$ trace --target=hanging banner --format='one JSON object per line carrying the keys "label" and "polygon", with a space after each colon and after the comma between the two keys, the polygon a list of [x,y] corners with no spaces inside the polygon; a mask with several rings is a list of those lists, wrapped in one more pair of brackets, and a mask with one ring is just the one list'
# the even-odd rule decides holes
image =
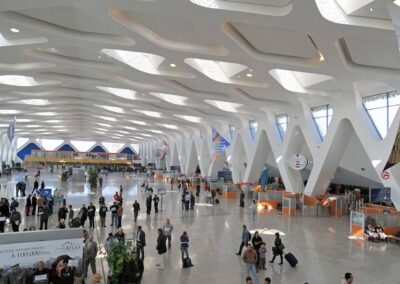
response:
{"label": "hanging banner", "polygon": [[215,128],[212,128],[212,140],[214,153],[213,154],[213,158],[214,160],[230,146],[230,143],[224,138],[221,135]]}
{"label": "hanging banner", "polygon": [[30,269],[35,267],[38,261],[43,261],[46,267],[50,268],[59,257],[68,258],[68,262],[74,265],[79,272],[82,262],[83,246],[83,242],[81,237],[76,239],[60,240],[53,240],[30,242],[10,244],[0,244],[0,267],[2,270],[2,277],[12,271],[12,266],[18,264],[24,269]]}
{"label": "hanging banner", "polygon": [[161,161],[163,159],[165,159],[168,149],[169,146],[166,140],[164,138],[163,144],[161,150],[160,157]]}
{"label": "hanging banner", "polygon": [[7,135],[10,142],[14,139],[15,133],[15,120],[13,120],[8,127],[7,131]]}

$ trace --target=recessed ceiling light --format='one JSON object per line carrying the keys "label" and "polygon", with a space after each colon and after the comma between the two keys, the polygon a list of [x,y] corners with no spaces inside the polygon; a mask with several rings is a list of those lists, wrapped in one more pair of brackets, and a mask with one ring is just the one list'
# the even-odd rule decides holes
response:
{"label": "recessed ceiling light", "polygon": [[137,130],[136,128],[128,126],[124,126],[125,129],[132,130],[134,131]]}
{"label": "recessed ceiling light", "polygon": [[398,6],[400,6],[400,0],[395,0],[393,3]]}
{"label": "recessed ceiling light", "polygon": [[10,31],[14,33],[18,33],[21,31],[19,29],[15,28],[11,28]]}
{"label": "recessed ceiling light", "polygon": [[105,132],[110,130],[103,128],[102,128],[97,128],[96,130],[102,131]]}
{"label": "recessed ceiling light", "polygon": [[110,124],[100,123],[96,122],[95,124],[97,124],[104,127],[111,127],[111,125]]}
{"label": "recessed ceiling light", "polygon": [[21,112],[17,110],[0,110],[0,114],[7,114],[5,115],[10,114],[17,114]]}
{"label": "recessed ceiling light", "polygon": [[153,111],[139,111],[146,115],[152,117],[159,118],[161,117],[161,113]]}
{"label": "recessed ceiling light", "polygon": [[189,98],[182,96],[176,95],[163,93],[151,92],[150,93],[150,94],[163,100],[168,102],[172,104],[179,105],[185,105],[185,101]]}
{"label": "recessed ceiling light", "polygon": [[51,127],[56,128],[63,128],[66,126],[60,125],[54,125]]}
{"label": "recessed ceiling light", "polygon": [[201,117],[192,116],[184,115],[173,115],[175,116],[183,119],[187,121],[196,123],[200,123],[202,119]]}
{"label": "recessed ceiling light", "polygon": [[142,140],[146,138],[144,138],[139,136],[134,136],[134,138]]}
{"label": "recessed ceiling light", "polygon": [[237,108],[242,106],[242,104],[235,103],[223,101],[211,100],[205,100],[205,102],[214,106],[224,111],[231,112],[236,112],[236,110]]}
{"label": "recessed ceiling light", "polygon": [[373,12],[374,10],[374,8],[370,7],[369,10],[369,12]]}
{"label": "recessed ceiling light", "polygon": [[109,111],[118,113],[123,114],[124,112],[124,110],[122,108],[113,106],[99,105],[95,104],[96,107],[102,108]]}
{"label": "recessed ceiling light", "polygon": [[50,103],[50,101],[46,99],[23,99],[25,100],[14,101],[15,102],[17,102],[29,105],[33,105],[40,106],[49,105]]}
{"label": "recessed ceiling light", "polygon": [[116,88],[106,87],[97,86],[97,88],[101,90],[112,94],[119,97],[132,100],[137,100],[136,94],[137,92],[133,90],[127,89]]}
{"label": "recessed ceiling light", "polygon": [[32,122],[34,120],[30,119],[16,119],[17,122],[22,123]]}
{"label": "recessed ceiling light", "polygon": [[248,70],[251,72],[253,72],[253,69]]}
{"label": "recessed ceiling light", "polygon": [[178,126],[169,124],[157,124],[159,125],[169,129],[178,129]]}
{"label": "recessed ceiling light", "polygon": [[98,59],[101,59],[101,56],[99,54]]}
{"label": "recessed ceiling light", "polygon": [[175,68],[176,66],[176,64],[172,63],[171,62],[170,67]]}
{"label": "recessed ceiling light", "polygon": [[128,121],[138,125],[146,125],[147,123],[142,121],[134,120],[126,120]]}
{"label": "recessed ceiling light", "polygon": [[44,122],[51,123],[61,123],[64,121],[60,120],[48,120]]}
{"label": "recessed ceiling light", "polygon": [[129,132],[120,130],[117,132],[124,134],[129,134]]}
{"label": "recessed ceiling light", "polygon": [[0,127],[8,127],[10,125],[8,124],[0,124]]}
{"label": "recessed ceiling light", "polygon": [[139,135],[147,137],[152,137],[152,135],[143,133],[144,134],[137,134]]}
{"label": "recessed ceiling light", "polygon": [[158,130],[151,129],[148,131],[159,134],[164,133],[162,131]]}
{"label": "recessed ceiling light", "polygon": [[247,73],[246,76],[250,78],[253,76],[251,73]]}
{"label": "recessed ceiling light", "polygon": [[27,125],[24,127],[29,128],[37,128],[42,126],[39,125]]}
{"label": "recessed ceiling light", "polygon": [[117,121],[114,117],[102,116],[95,116],[97,115],[93,116],[104,120],[115,122],[116,121]]}
{"label": "recessed ceiling light", "polygon": [[54,112],[37,112],[39,113],[35,113],[35,115],[44,116],[54,116],[58,114]]}

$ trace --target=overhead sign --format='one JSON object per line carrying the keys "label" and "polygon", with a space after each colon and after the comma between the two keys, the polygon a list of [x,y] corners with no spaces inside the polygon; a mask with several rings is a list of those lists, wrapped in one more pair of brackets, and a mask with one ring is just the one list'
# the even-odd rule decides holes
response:
{"label": "overhead sign", "polygon": [[381,175],[382,179],[386,180],[390,178],[390,175],[388,171],[383,171]]}
{"label": "overhead sign", "polygon": [[289,158],[288,162],[290,167],[295,170],[302,170],[306,168],[308,164],[308,161],[306,157],[300,154],[295,154],[290,157]]}
{"label": "overhead sign", "polygon": [[389,187],[386,187],[382,188],[370,188],[370,203],[385,203],[390,201],[391,199],[391,188]]}

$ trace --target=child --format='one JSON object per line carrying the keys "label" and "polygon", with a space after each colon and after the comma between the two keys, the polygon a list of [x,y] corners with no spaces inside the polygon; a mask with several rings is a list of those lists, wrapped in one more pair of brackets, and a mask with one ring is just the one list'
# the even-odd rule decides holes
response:
{"label": "child", "polygon": [[260,247],[259,250],[259,269],[268,270],[265,268],[266,260],[266,254],[267,250],[265,244],[265,242],[262,242]]}

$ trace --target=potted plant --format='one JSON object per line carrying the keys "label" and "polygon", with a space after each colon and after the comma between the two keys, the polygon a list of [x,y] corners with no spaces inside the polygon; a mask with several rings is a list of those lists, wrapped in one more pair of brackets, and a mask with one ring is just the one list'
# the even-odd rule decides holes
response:
{"label": "potted plant", "polygon": [[62,182],[66,182],[68,179],[68,171],[63,171],[65,172],[62,172],[61,176],[61,180]]}
{"label": "potted plant", "polygon": [[90,168],[89,171],[89,175],[88,180],[92,188],[96,188],[97,186],[98,174],[95,168]]}
{"label": "potted plant", "polygon": [[125,263],[129,262],[130,256],[130,250],[128,246],[127,246],[125,242],[121,242],[117,241],[119,242],[112,242],[109,248],[108,254],[107,257],[107,261],[110,268],[109,275],[110,273],[109,278],[111,278],[111,283],[120,283],[120,281],[123,271]]}

